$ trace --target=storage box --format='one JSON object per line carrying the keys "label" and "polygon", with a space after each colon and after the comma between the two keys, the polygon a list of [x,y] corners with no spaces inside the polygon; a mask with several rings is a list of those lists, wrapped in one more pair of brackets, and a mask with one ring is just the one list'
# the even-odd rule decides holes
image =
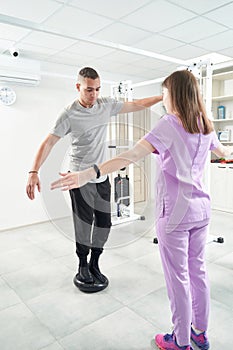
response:
{"label": "storage box", "polygon": [[222,130],[218,131],[218,136],[219,140],[223,142],[227,142],[230,141],[230,137],[231,135],[230,130],[223,130],[221,131]]}

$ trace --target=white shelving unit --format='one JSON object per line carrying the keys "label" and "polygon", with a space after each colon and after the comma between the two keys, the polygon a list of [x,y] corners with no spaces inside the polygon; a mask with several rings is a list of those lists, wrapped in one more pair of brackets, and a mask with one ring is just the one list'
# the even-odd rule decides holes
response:
{"label": "white shelving unit", "polygon": [[[226,125],[230,123],[233,124],[233,71],[230,71],[221,73],[215,74],[213,74],[212,79],[212,106],[213,118],[215,123],[224,123],[224,125]],[[218,119],[218,114],[217,110],[219,105],[224,105],[225,107],[225,119]]]}
{"label": "white shelving unit", "polygon": [[[212,109],[213,119],[216,131],[224,131],[229,130],[229,140],[221,140],[222,143],[227,144],[233,144],[233,71],[223,72],[224,73],[213,74],[212,79]],[[218,106],[225,106],[225,119],[218,119]]]}
{"label": "white shelving unit", "polygon": [[[212,88],[213,86],[212,95],[212,112],[214,125],[217,132],[222,131],[229,130],[230,132],[228,141],[221,141],[222,144],[227,145],[233,145],[233,71],[223,72],[224,73],[213,74],[212,79]],[[211,163],[210,190],[212,202],[212,208],[215,209],[233,213],[233,164],[215,163]],[[225,106],[225,119],[218,119],[218,106]]]}

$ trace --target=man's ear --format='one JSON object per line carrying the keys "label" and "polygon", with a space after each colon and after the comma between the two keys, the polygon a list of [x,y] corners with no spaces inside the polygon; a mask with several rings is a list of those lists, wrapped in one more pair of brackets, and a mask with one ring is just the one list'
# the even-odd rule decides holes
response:
{"label": "man's ear", "polygon": [[80,90],[80,83],[76,83],[76,87],[79,92]]}

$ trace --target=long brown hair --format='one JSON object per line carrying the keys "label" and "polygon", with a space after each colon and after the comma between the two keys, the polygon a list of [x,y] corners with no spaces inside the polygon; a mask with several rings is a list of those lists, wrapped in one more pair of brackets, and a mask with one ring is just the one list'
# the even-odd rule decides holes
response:
{"label": "long brown hair", "polygon": [[192,134],[197,133],[209,134],[210,132],[214,130],[213,124],[207,116],[206,110],[204,105],[200,91],[199,85],[197,80],[193,74],[187,70],[179,70],[181,71],[176,71],[166,78],[162,84],[162,86],[168,89],[171,102],[172,108],[181,121],[183,126],[186,131]]}

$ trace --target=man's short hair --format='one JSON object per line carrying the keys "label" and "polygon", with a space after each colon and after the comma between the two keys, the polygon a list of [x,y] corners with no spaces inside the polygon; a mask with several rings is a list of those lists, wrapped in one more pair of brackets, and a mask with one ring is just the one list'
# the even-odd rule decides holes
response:
{"label": "man's short hair", "polygon": [[93,68],[87,67],[82,68],[79,72],[78,77],[78,81],[80,77],[85,78],[89,78],[94,80],[95,79],[99,78],[99,76],[97,72]]}

